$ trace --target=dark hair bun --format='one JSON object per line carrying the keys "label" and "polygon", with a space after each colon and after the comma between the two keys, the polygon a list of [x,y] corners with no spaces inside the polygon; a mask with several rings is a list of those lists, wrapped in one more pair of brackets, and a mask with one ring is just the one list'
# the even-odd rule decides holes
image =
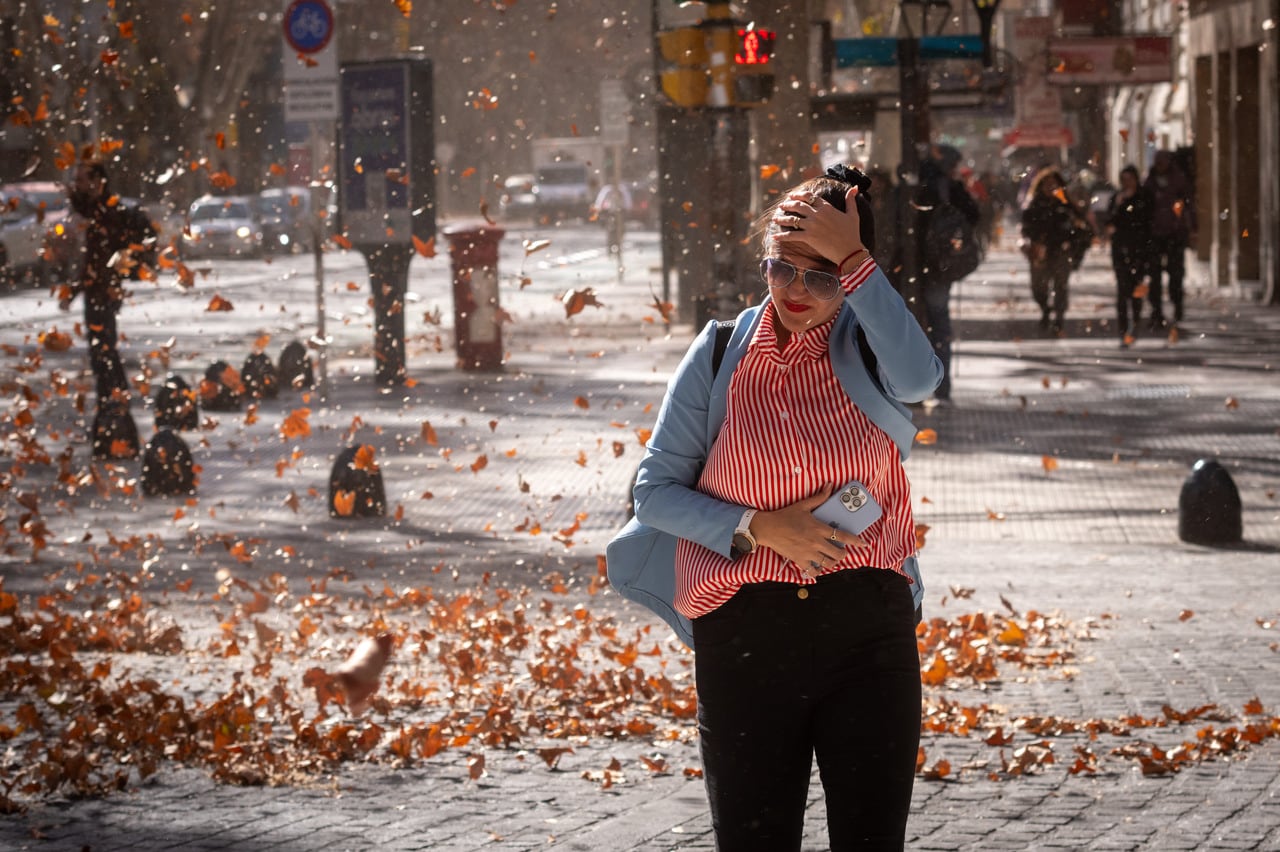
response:
{"label": "dark hair bun", "polygon": [[827,168],[825,175],[835,180],[857,187],[860,193],[866,193],[872,187],[872,180],[858,169],[844,164],[837,164]]}

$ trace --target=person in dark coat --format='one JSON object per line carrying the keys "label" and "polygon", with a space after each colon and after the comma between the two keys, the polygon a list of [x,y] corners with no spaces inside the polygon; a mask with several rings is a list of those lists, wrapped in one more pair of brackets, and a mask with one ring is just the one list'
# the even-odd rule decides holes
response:
{"label": "person in dark coat", "polygon": [[1074,232],[1088,226],[1084,216],[1067,195],[1065,179],[1056,168],[1048,167],[1037,173],[1031,185],[1021,219],[1021,231],[1025,242],[1024,251],[1030,261],[1032,295],[1042,311],[1040,326],[1043,331],[1049,329],[1052,315],[1052,327],[1055,333],[1061,334],[1069,301],[1068,292],[1069,277],[1073,267],[1072,247]]}
{"label": "person in dark coat", "polygon": [[105,167],[100,161],[79,163],[69,190],[70,206],[85,219],[84,259],[79,278],[59,302],[62,310],[69,310],[74,296],[83,295],[85,332],[88,336],[90,365],[95,376],[98,404],[128,393],[128,383],[118,350],[117,316],[123,301],[122,279],[138,261],[132,256],[145,248],[139,241],[155,240],[154,230],[137,225],[138,218],[146,218],[139,211],[112,201]]}
{"label": "person in dark coat", "polygon": [[1151,272],[1152,260],[1151,232],[1152,202],[1150,195],[1140,182],[1140,176],[1136,166],[1128,165],[1120,172],[1120,187],[1109,203],[1107,232],[1110,236],[1112,263],[1116,278],[1117,296],[1117,323],[1122,347],[1127,347],[1137,333],[1143,298],[1146,294],[1147,279]]}
{"label": "person in dark coat", "polygon": [[1184,304],[1185,251],[1197,229],[1191,183],[1187,176],[1178,166],[1171,151],[1162,150],[1157,153],[1145,184],[1146,189],[1152,200],[1152,222],[1151,226],[1153,253],[1149,298],[1152,308],[1152,328],[1164,326],[1162,272],[1167,273],[1169,297],[1174,311],[1174,322],[1183,320]]}
{"label": "person in dark coat", "polygon": [[916,197],[919,212],[916,228],[919,245],[917,257],[922,261],[921,275],[925,314],[925,331],[944,368],[943,380],[933,395],[938,403],[949,404],[951,397],[951,370],[953,331],[950,309],[951,290],[956,278],[945,272],[928,268],[925,241],[933,211],[944,203],[954,206],[968,222],[971,228],[976,228],[980,217],[979,206],[956,175],[961,158],[960,152],[952,146],[937,146],[934,155],[921,166],[921,184]]}

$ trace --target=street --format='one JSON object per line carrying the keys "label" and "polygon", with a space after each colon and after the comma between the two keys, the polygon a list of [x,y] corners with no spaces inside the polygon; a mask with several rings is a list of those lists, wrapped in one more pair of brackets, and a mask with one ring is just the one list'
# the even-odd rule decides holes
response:
{"label": "street", "polygon": [[[200,431],[186,435],[201,473],[196,499],[141,497],[137,461],[104,466],[92,477],[76,390],[91,388],[81,336],[64,352],[40,347],[39,334],[76,324],[43,290],[0,296],[6,410],[3,586],[24,603],[0,608],[0,640],[18,610],[38,620],[37,596],[69,591],[43,612],[114,612],[134,595],[147,628],[177,625],[182,650],[78,648],[85,665],[110,659],[108,682],[134,681],[179,697],[197,722],[228,696],[254,709],[227,743],[207,749],[194,734],[186,762],[163,759],[146,779],[127,763],[125,789],[80,796],[65,788],[32,796],[0,789],[27,808],[0,821],[0,849],[114,850],[497,849],[714,849],[689,705],[692,658],[647,611],[623,602],[602,583],[598,558],[625,517],[626,491],[669,375],[695,331],[678,317],[668,330],[653,303],[661,294],[657,232],[629,231],[620,276],[598,226],[507,230],[498,262],[506,362],[501,373],[461,373],[454,365],[448,246],[412,262],[406,311],[409,385],[386,394],[373,384],[370,288],[360,255],[333,251],[324,258],[329,397],[287,390],[250,412],[202,414]],[[917,410],[921,436],[908,464],[926,588],[922,651],[926,714],[908,849],[1280,849],[1280,417],[1280,312],[1207,287],[1202,269],[1190,274],[1187,320],[1176,334],[1149,333],[1122,350],[1113,331],[1114,287],[1106,253],[1095,248],[1075,277],[1064,336],[1039,332],[1023,258],[1008,244],[952,293],[957,329],[954,406]],[[259,261],[202,261],[193,290],[139,281],[120,315],[128,374],[179,372],[192,384],[218,358],[238,367],[257,344],[271,355],[315,332],[316,294],[310,255]],[[1241,493],[1245,543],[1228,549],[1191,545],[1178,540],[1179,488],[1198,458],[1220,459]],[[376,709],[357,721],[312,694],[307,672],[336,666],[363,630],[377,624],[402,639]],[[372,445],[387,487],[386,519],[330,519],[325,487],[334,456],[351,442]],[[4,776],[49,760],[17,720],[25,702],[58,719],[48,689],[0,694]],[[376,745],[338,757],[306,743],[377,725]],[[71,485],[49,464],[19,460],[27,427],[51,458],[73,451]],[[804,849],[826,849],[821,788],[814,776]],[[591,287],[602,305],[567,317],[562,293]],[[43,537],[19,525],[20,493],[36,494]],[[88,737],[83,748],[110,767],[108,737]],[[144,441],[153,429],[143,399],[131,406]],[[12,645],[5,662],[47,657]],[[441,747],[427,756],[430,724],[439,725]],[[206,311],[216,293],[234,309]],[[98,590],[86,575],[115,576]]]}

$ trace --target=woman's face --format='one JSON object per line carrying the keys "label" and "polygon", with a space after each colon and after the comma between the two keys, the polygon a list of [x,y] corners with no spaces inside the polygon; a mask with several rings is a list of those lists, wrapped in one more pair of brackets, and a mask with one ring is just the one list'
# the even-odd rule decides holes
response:
{"label": "woman's face", "polygon": [[799,333],[821,325],[836,315],[843,304],[843,291],[838,290],[833,298],[824,301],[816,297],[805,287],[804,274],[807,270],[817,270],[838,277],[836,265],[829,260],[800,253],[793,248],[780,248],[775,245],[767,256],[777,258],[796,268],[796,274],[785,287],[769,286],[769,292],[773,299],[777,315],[784,327],[791,333]]}
{"label": "woman's face", "polygon": [[1131,193],[1137,189],[1138,184],[1137,177],[1133,172],[1127,171],[1121,173],[1121,184],[1124,191]]}

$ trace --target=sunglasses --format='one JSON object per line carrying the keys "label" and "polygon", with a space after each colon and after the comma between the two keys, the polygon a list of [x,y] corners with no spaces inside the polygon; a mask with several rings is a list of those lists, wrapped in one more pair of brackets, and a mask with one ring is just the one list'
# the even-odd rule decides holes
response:
{"label": "sunglasses", "polygon": [[784,289],[790,285],[798,273],[803,272],[802,281],[808,293],[818,300],[828,301],[836,297],[841,291],[840,279],[831,273],[814,269],[800,269],[789,263],[778,258],[766,258],[760,262],[761,276],[770,288]]}

